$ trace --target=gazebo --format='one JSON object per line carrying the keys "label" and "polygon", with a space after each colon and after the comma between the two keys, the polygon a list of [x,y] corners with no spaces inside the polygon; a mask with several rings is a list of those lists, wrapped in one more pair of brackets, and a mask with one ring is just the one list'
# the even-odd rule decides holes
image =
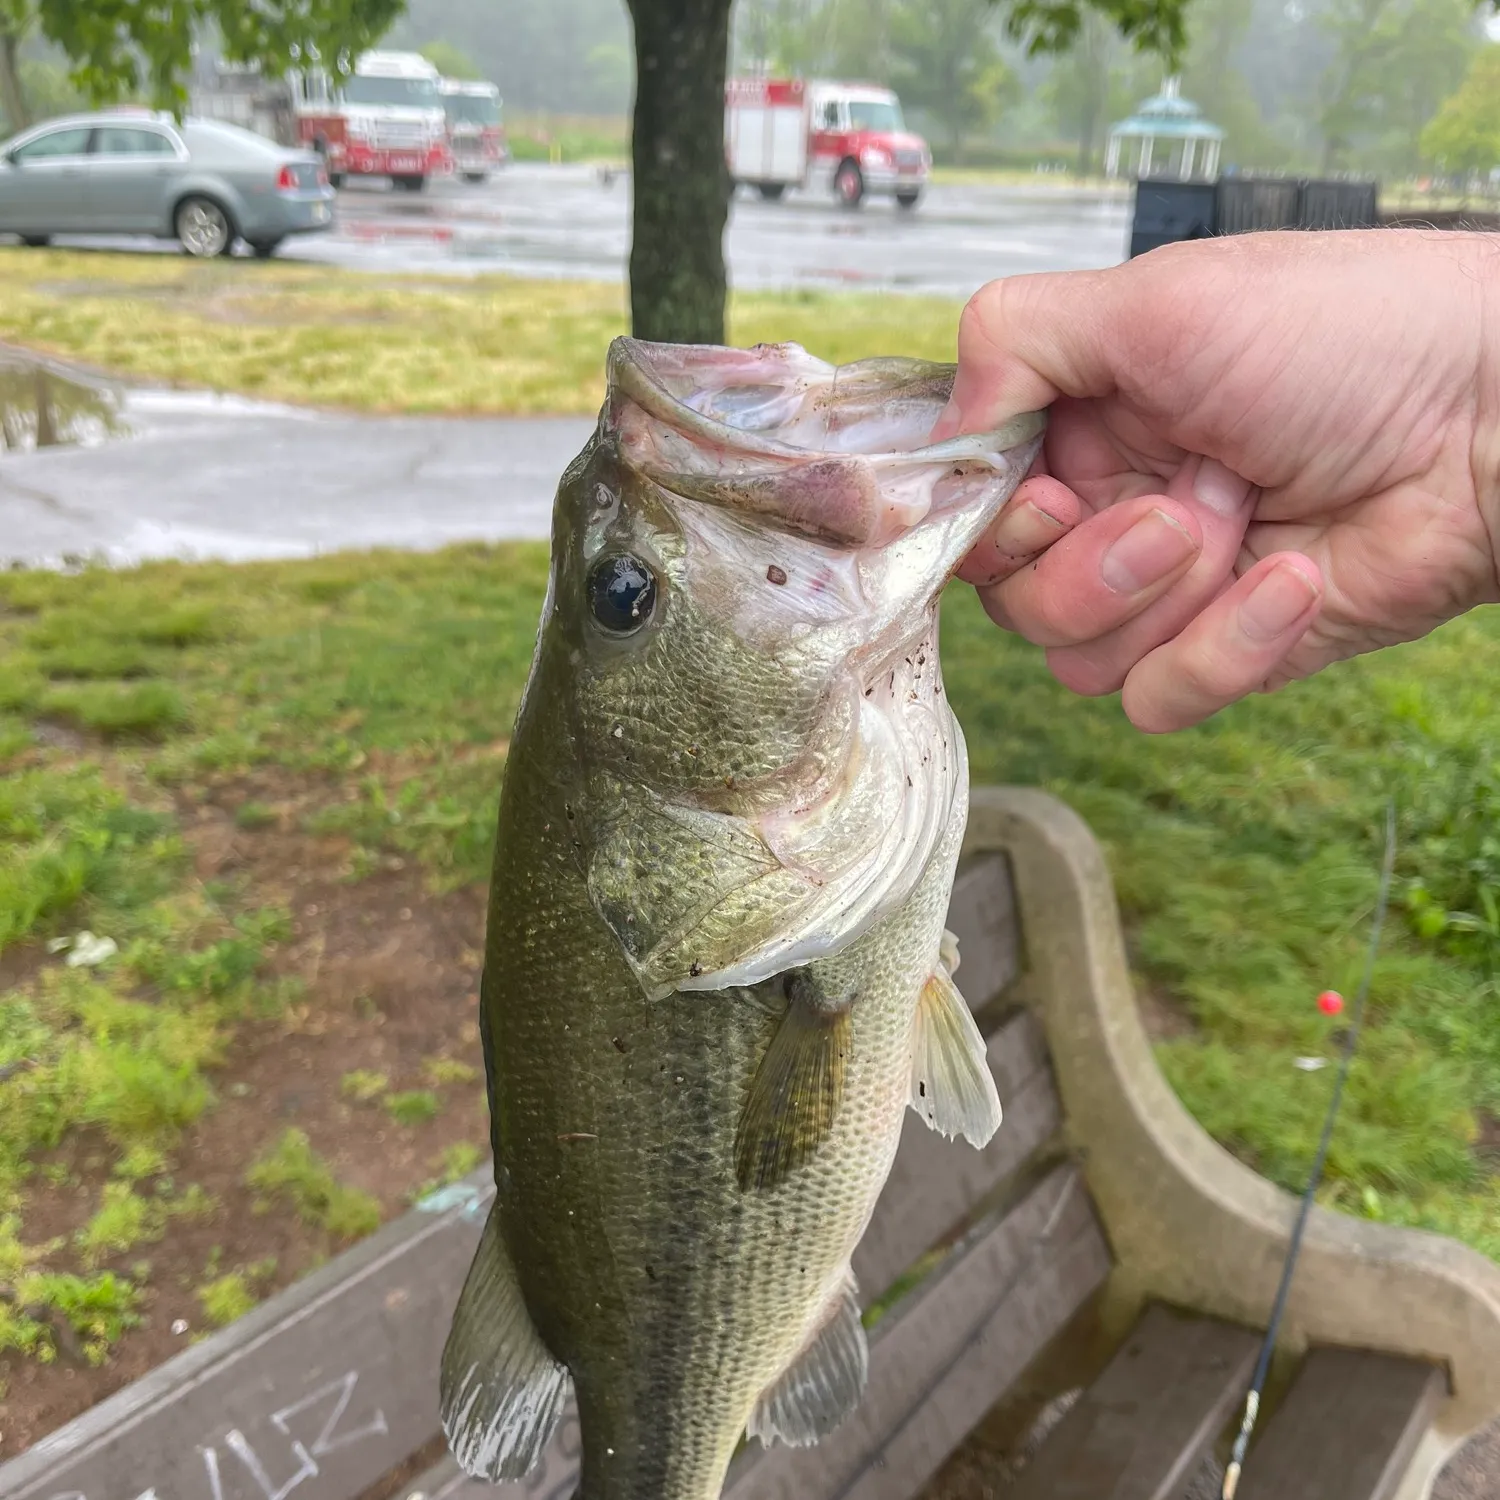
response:
{"label": "gazebo", "polygon": [[1110,128],[1105,167],[1107,176],[1172,176],[1185,181],[1199,177],[1212,180],[1216,177],[1224,131],[1205,119],[1197,105],[1181,97],[1179,80],[1175,76],[1166,80],[1159,94],[1141,104],[1132,116]]}

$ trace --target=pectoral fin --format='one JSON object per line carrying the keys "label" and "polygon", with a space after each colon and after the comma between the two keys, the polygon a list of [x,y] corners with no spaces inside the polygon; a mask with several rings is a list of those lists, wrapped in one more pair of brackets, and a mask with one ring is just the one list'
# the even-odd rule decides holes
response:
{"label": "pectoral fin", "polygon": [[546,1349],[525,1306],[515,1271],[498,1225],[498,1206],[492,1207],[455,1313],[441,1364],[440,1403],[442,1426],[455,1459],[470,1476],[490,1482],[521,1479],[537,1463],[562,1413],[572,1386],[569,1373]]}
{"label": "pectoral fin", "polygon": [[737,1177],[742,1189],[771,1189],[814,1153],[828,1134],[842,1101],[852,1032],[849,1013],[852,997],[830,998],[822,994],[807,970],[795,970],[785,977],[788,1004],[754,1078],[741,1115],[735,1143]]}
{"label": "pectoral fin", "polygon": [[987,1144],[1001,1123],[1002,1111],[995,1084],[988,1065],[986,1043],[945,963],[940,963],[936,972],[924,984],[916,1012],[910,1104],[931,1128],[950,1138],[960,1134],[978,1148]]}
{"label": "pectoral fin", "polygon": [[834,1298],[827,1321],[782,1375],[760,1396],[747,1427],[747,1435],[759,1438],[765,1447],[777,1438],[790,1446],[810,1446],[836,1428],[857,1406],[867,1379],[868,1349],[852,1275]]}

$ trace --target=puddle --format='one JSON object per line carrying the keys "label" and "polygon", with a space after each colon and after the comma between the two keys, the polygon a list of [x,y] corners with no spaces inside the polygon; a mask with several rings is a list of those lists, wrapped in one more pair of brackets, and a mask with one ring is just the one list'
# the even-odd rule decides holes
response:
{"label": "puddle", "polygon": [[50,364],[9,351],[0,351],[0,453],[28,452],[43,448],[93,446],[129,431],[123,418],[123,400],[119,391],[79,379]]}

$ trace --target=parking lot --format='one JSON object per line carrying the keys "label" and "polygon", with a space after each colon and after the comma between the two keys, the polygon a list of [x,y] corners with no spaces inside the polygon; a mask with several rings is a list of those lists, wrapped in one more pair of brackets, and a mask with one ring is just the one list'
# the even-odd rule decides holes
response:
{"label": "parking lot", "polygon": [[[964,297],[995,276],[1042,270],[1105,267],[1125,257],[1130,209],[1127,195],[1110,197],[1040,182],[1032,188],[977,184],[933,186],[913,212],[875,198],[852,212],[823,197],[794,194],[774,204],[742,190],[734,202],[726,244],[733,284],[741,288],[881,288]],[[484,185],[438,179],[420,193],[394,191],[382,180],[357,183],[340,191],[334,232],[285,241],[280,256],[387,272],[464,274],[501,271],[529,277],[619,279],[624,275],[629,243],[630,179],[591,167],[511,164]],[[93,236],[59,236],[58,245],[130,246],[175,253],[176,245]]]}

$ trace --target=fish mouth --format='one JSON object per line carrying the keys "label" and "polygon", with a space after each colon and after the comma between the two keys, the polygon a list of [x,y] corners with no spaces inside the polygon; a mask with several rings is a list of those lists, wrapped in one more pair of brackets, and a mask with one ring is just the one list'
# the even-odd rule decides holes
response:
{"label": "fish mouth", "polygon": [[1045,413],[1025,413],[991,432],[930,443],[928,437],[952,390],[956,366],[903,358],[870,359],[834,367],[794,344],[760,345],[750,349],[660,344],[620,337],[611,346],[608,362],[610,396],[601,419],[601,437],[617,446],[621,461],[669,493],[737,512],[741,518],[845,549],[883,546],[933,516],[960,506],[985,509],[984,499],[998,495],[983,523],[999,509],[1040,449]]}

